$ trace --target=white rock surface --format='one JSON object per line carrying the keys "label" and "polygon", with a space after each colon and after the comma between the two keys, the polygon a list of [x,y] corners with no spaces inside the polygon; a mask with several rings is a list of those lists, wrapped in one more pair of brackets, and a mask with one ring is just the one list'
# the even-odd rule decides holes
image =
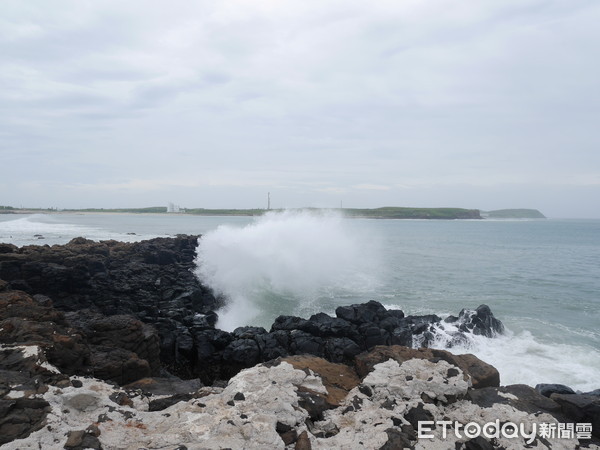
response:
{"label": "white rock surface", "polygon": [[[405,415],[415,407],[426,410],[434,419],[483,424],[497,420],[524,424],[527,429],[540,422],[555,423],[555,419],[547,415],[536,416],[519,411],[507,405],[498,404],[490,408],[483,408],[462,399],[470,386],[460,370],[442,360],[436,363],[415,358],[400,365],[392,360],[376,365],[360,386],[353,388],[339,407],[324,412],[324,421],[307,425],[308,413],[299,406],[297,391],[299,387],[323,394],[328,392],[317,374],[295,369],[285,361],[275,367],[257,366],[243,371],[231,379],[226,389],[201,388],[202,397],[190,401],[178,403],[162,411],[148,412],[149,399],[141,396],[133,399],[133,407],[119,406],[108,397],[118,389],[99,380],[75,377],[83,383],[83,387],[51,388],[43,396],[53,408],[47,419],[47,426],[23,439],[6,444],[3,449],[63,449],[69,431],[84,430],[90,425],[96,423],[101,433],[98,438],[105,450],[172,449],[184,444],[189,449],[284,449],[285,445],[276,430],[277,422],[290,426],[299,434],[306,430],[313,449],[378,449],[388,442],[387,429],[401,430],[399,425],[408,425]],[[456,436],[450,428],[446,437],[442,437],[442,428],[432,430],[433,438],[417,440],[415,448],[425,450],[454,449],[456,443],[465,442],[469,438]],[[500,438],[497,443],[507,449],[524,449],[523,438]],[[548,439],[553,449],[574,449],[578,442],[573,439]],[[530,448],[545,449],[546,445],[537,439]],[[423,403],[425,398],[433,403]]]}

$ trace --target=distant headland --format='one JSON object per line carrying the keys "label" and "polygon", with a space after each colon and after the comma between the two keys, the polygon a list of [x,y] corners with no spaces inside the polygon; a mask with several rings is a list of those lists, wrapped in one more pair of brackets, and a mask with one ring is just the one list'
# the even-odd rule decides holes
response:
{"label": "distant headland", "polygon": [[[547,218],[537,209],[507,209],[488,211],[476,209],[452,208],[381,207],[379,208],[300,208],[296,210],[320,211],[331,210],[337,211],[347,217],[358,218],[399,219],[426,219],[453,220],[468,219],[472,220],[483,219],[543,219]],[[0,206],[0,214],[66,213],[120,213],[143,214],[183,214],[213,216],[259,216],[271,211],[283,211],[283,209],[223,209],[183,208],[178,207],[174,212],[173,207],[164,207],[160,206],[140,208],[87,208],[83,209],[29,208],[16,208],[9,206]]]}
{"label": "distant headland", "polygon": [[481,211],[480,213],[483,218],[502,219],[543,219],[547,218],[538,210],[534,209],[501,209],[503,210],[487,211]]}

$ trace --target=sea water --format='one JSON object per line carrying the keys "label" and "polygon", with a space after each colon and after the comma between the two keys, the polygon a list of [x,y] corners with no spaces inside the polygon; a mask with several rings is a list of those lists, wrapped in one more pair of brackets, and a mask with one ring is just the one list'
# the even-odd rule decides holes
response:
{"label": "sea water", "polygon": [[[181,233],[203,234],[198,251],[198,277],[228,299],[228,306],[220,311],[219,327],[229,330],[242,325],[269,326],[279,314],[307,316],[321,311],[333,314],[336,307],[374,299],[391,308],[400,308],[407,314],[456,314],[463,308],[474,308],[485,303],[506,326],[507,334],[491,339],[474,335],[462,348],[453,347],[452,352],[475,354],[499,369],[502,384],[562,383],[583,391],[600,388],[600,220],[497,220],[457,221],[346,219],[335,213],[313,213],[288,211],[257,217],[210,217],[185,215],[81,214],[0,215],[0,241],[23,245],[62,244],[79,235],[95,240],[108,239],[132,241]],[[440,334],[436,346],[443,349],[445,343],[444,334]]]}

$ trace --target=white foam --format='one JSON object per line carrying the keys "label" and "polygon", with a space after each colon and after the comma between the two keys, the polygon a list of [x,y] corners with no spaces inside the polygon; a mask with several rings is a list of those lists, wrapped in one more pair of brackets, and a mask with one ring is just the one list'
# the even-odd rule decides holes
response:
{"label": "white foam", "polygon": [[478,335],[467,334],[467,342],[447,348],[448,343],[451,339],[451,333],[458,329],[450,324],[443,324],[443,329],[439,328],[432,348],[447,349],[456,354],[472,353],[482,360],[492,365],[499,371],[502,385],[517,384],[528,384],[532,386],[542,383],[555,383],[567,385],[574,389],[584,392],[593,390],[598,388],[598,375],[600,371],[600,353],[595,349],[565,344],[541,343],[528,331],[516,333],[506,330],[505,334],[490,338]]}
{"label": "white foam", "polygon": [[76,237],[83,237],[93,240],[104,240],[113,239],[125,242],[135,242],[149,237],[147,236],[111,232],[104,229],[62,222],[60,216],[52,216],[44,214],[35,214],[15,219],[0,221],[0,242],[11,243],[18,246],[34,244],[39,245],[45,245],[64,244]]}
{"label": "white foam", "polygon": [[217,293],[227,296],[229,304],[219,314],[218,327],[229,331],[238,326],[248,324],[268,307],[265,302],[289,302],[289,314],[295,312],[299,302],[303,307],[320,296],[329,296],[342,292],[370,288],[365,279],[373,276],[374,260],[361,245],[364,240],[359,238],[342,217],[332,213],[286,211],[269,213],[243,228],[221,226],[203,236],[198,249],[198,272],[201,279]]}

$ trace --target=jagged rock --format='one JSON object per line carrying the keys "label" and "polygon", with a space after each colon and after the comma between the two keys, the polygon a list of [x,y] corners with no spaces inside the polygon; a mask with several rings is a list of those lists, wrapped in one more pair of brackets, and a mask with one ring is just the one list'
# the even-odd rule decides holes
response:
{"label": "jagged rock", "polygon": [[387,311],[380,302],[370,301],[364,304],[357,304],[349,306],[342,306],[337,308],[335,312],[337,317],[358,325],[366,323],[378,323],[385,318]]}
{"label": "jagged rock", "polygon": [[250,367],[256,364],[260,361],[260,351],[257,342],[253,339],[235,339],[225,349],[223,352],[223,359],[224,363],[234,365],[239,365],[240,368]]}
{"label": "jagged rock", "polygon": [[459,368],[466,374],[470,376],[473,388],[480,388],[488,386],[499,386],[499,373],[494,367],[480,360],[473,355],[468,354],[462,355],[455,355],[447,351],[434,349],[415,349],[399,346],[379,346],[367,353],[362,353],[355,358],[357,372],[360,377],[365,377],[372,369],[375,365],[390,359],[392,359],[400,363],[410,360],[414,358],[431,360],[432,361],[443,360]]}
{"label": "jagged rock", "polygon": [[560,394],[554,393],[549,398],[559,404],[563,414],[575,422],[580,423],[592,423],[592,432],[595,437],[600,437],[600,399],[598,396],[582,394]]}
{"label": "jagged rock", "polygon": [[67,433],[67,440],[63,448],[76,450],[93,449],[97,450],[102,449],[100,442],[96,436],[86,430],[72,430]]}
{"label": "jagged rock", "polygon": [[359,384],[360,380],[354,370],[348,366],[341,364],[332,363],[324,359],[305,355],[299,356],[292,356],[280,359],[281,362],[286,362],[292,365],[295,369],[312,372],[320,377],[327,392],[325,397],[328,403],[338,406],[348,393],[351,390]]}
{"label": "jagged rock", "polygon": [[498,387],[487,387],[469,391],[468,398],[472,403],[482,407],[493,407],[494,405],[501,404],[509,405],[515,409],[529,413],[535,413],[539,411],[544,411],[555,416],[560,412],[560,406],[554,401],[542,395],[534,389],[529,386],[521,384]]}
{"label": "jagged rock", "polygon": [[326,358],[330,361],[338,363],[352,361],[356,355],[360,353],[361,349],[355,342],[348,338],[345,337],[341,338],[330,338],[325,341],[325,346],[324,353]]}
{"label": "jagged rock", "polygon": [[45,384],[57,385],[68,384],[68,377],[49,364],[43,352],[39,347],[31,345],[32,346],[18,346],[4,347],[0,346],[0,390],[4,387],[7,391],[11,389],[33,394],[41,393],[46,389]]}
{"label": "jagged rock", "polygon": [[414,449],[414,447],[411,443],[410,439],[407,434],[397,429],[393,428],[390,428],[385,431],[388,437],[388,439],[384,445],[379,448],[379,450],[387,450],[410,449]]}
{"label": "jagged rock", "polygon": [[561,384],[538,384],[535,386],[535,390],[545,397],[551,397],[552,393],[563,394],[575,394],[575,391],[569,387]]}
{"label": "jagged rock", "polygon": [[464,309],[460,312],[457,322],[460,324],[459,328],[463,331],[470,331],[477,335],[483,335],[487,337],[494,337],[495,335],[504,333],[504,326],[499,320],[494,317],[488,305],[480,305],[475,311]]}
{"label": "jagged rock", "polygon": [[[160,353],[163,363],[175,370],[195,364],[182,352],[174,352],[173,343],[179,340],[179,333],[190,335],[190,329],[194,327],[213,326],[217,318],[213,311],[222,304],[194,275],[197,242],[198,236],[181,236],[171,238],[159,238],[133,243],[110,241],[96,242],[81,238],[75,238],[66,245],[17,247],[4,245],[0,254],[0,278],[8,282],[9,287],[19,287],[31,294],[40,294],[51,298],[57,311],[76,311],[91,307],[103,315],[125,314],[155,326],[160,337]],[[127,346],[121,348],[136,352],[141,358],[149,360],[152,371],[157,367],[154,361],[158,359],[153,342],[145,351],[141,348],[134,349]],[[195,313],[202,315],[197,317],[195,324],[193,318]]]}
{"label": "jagged rock", "polygon": [[[52,307],[36,301],[26,293],[18,291],[0,292],[0,343],[36,345],[42,349],[49,362],[67,374],[92,374],[97,377],[122,383],[130,382],[142,377],[157,373],[160,369],[158,337],[152,328],[129,316],[115,316],[111,318],[87,311],[72,312],[66,315]],[[150,361],[140,358],[136,352],[127,349],[132,349],[147,357]]]}
{"label": "jagged rock", "polygon": [[397,327],[392,330],[390,338],[390,345],[399,345],[408,347],[412,347],[413,341],[413,333],[411,328],[402,326],[401,327]]}
{"label": "jagged rock", "polygon": [[428,410],[424,409],[424,403],[418,403],[418,405],[408,410],[408,411],[404,416],[407,421],[414,429],[418,429],[418,423],[421,421],[430,421],[434,419],[432,414]]}
{"label": "jagged rock", "polygon": [[85,435],[85,430],[78,430],[74,431],[69,431],[67,435],[67,441],[65,444],[65,448],[72,448],[79,447],[83,441],[83,439]]}
{"label": "jagged rock", "polygon": [[[518,386],[514,387],[471,390],[461,370],[443,360],[412,359],[401,363],[391,359],[375,365],[361,383],[350,367],[307,356],[294,356],[243,370],[233,377],[224,389],[202,388],[191,399],[168,404],[157,412],[148,406],[156,399],[134,395],[131,405],[118,406],[110,399],[116,392],[113,386],[91,378],[81,378],[82,387],[51,387],[41,394],[52,410],[46,417],[47,424],[36,433],[4,445],[7,450],[27,448],[120,448],[125,443],[130,448],[225,448],[270,449],[299,448],[330,449],[378,449],[382,448],[449,449],[524,448],[576,448],[578,440],[567,438],[536,439],[531,446],[524,438],[500,438],[493,440],[455,436],[453,427],[443,437],[439,426],[432,430],[432,438],[418,438],[416,430],[422,420],[487,423],[493,421],[518,423],[530,428],[535,423],[549,423],[556,420],[534,404],[528,405],[532,413],[514,407],[531,401],[523,396],[534,395],[541,402],[554,402],[530,388],[527,392]],[[306,392],[328,403],[328,407],[312,412],[312,406],[304,401]],[[487,393],[493,393],[495,398],[483,407],[469,398],[474,393],[491,400]]]}
{"label": "jagged rock", "polygon": [[312,450],[311,442],[309,438],[306,430],[299,435],[294,448],[296,450]]}
{"label": "jagged rock", "polygon": [[44,426],[46,416],[51,411],[48,402],[42,399],[36,398],[25,398],[7,399],[0,399],[0,446],[16,439],[21,439]]}
{"label": "jagged rock", "polygon": [[124,392],[117,391],[115,392],[109,396],[109,399],[115,403],[120,406],[133,406],[133,403],[130,397]]}
{"label": "jagged rock", "polygon": [[353,328],[351,323],[341,318],[334,318],[324,313],[319,313],[310,317],[309,322],[316,325],[316,330],[315,334],[321,337],[337,337],[344,338],[342,337],[350,338],[356,336],[356,330]]}
{"label": "jagged rock", "polygon": [[263,334],[257,337],[257,342],[261,350],[262,358],[263,361],[267,361],[281,357],[289,356],[289,333],[282,330],[278,330],[265,334]]}
{"label": "jagged rock", "polygon": [[321,357],[324,356],[324,342],[322,338],[315,336],[303,331],[295,330],[290,333],[290,353],[295,354],[308,354]]}
{"label": "jagged rock", "polygon": [[96,377],[105,380],[109,380],[119,384],[127,384],[142,378],[151,376],[152,372],[149,363],[145,360],[138,357],[136,353],[128,351],[123,349],[111,347],[95,346],[90,358],[90,363],[92,374]]}
{"label": "jagged rock", "polygon": [[386,345],[390,343],[391,339],[389,333],[385,330],[374,325],[367,323],[363,323],[358,328],[359,332],[363,338],[366,349],[369,350],[378,345]]}
{"label": "jagged rock", "polygon": [[81,329],[84,333],[88,343],[96,346],[107,347],[115,347],[135,353],[139,358],[148,361],[152,375],[158,374],[160,367],[160,346],[158,334],[154,328],[128,315],[114,315],[109,317],[87,310],[67,313],[66,317],[71,326]]}
{"label": "jagged rock", "polygon": [[319,325],[308,320],[293,316],[278,316],[272,325],[271,332],[279,330],[293,331],[294,330],[303,331],[310,334],[318,335],[319,331]]}
{"label": "jagged rock", "polygon": [[[351,362],[356,355],[379,345],[396,344],[430,346],[443,323],[437,315],[405,316],[401,310],[388,310],[377,301],[339,307],[335,318],[319,312],[308,319],[289,316],[278,316],[269,332],[261,328],[243,327],[231,333],[213,329],[217,317],[213,310],[221,303],[193,276],[198,236],[178,236],[174,238],[159,238],[136,243],[96,242],[77,237],[64,246],[42,247],[36,246],[6,247],[0,255],[0,276],[6,277],[10,286],[22,285],[39,300],[29,314],[49,318],[49,314],[55,314],[54,325],[9,324],[18,331],[6,337],[7,341],[24,342],[40,336],[47,341],[51,334],[59,342],[47,349],[49,360],[68,373],[91,374],[122,383],[132,381],[134,370],[139,370],[139,376],[157,376],[163,368],[183,378],[199,377],[206,383],[228,379],[243,369],[274,358],[296,354],[310,354],[338,362]],[[471,313],[464,310],[457,319],[464,331],[452,331],[456,335],[449,345],[461,342],[467,332],[491,335],[502,330],[502,325],[484,304]],[[107,354],[107,347],[115,347],[114,355]],[[491,379],[483,385],[494,385],[495,381]],[[476,385],[484,376],[474,377]],[[16,318],[11,311],[7,320]]]}
{"label": "jagged rock", "polygon": [[149,411],[161,411],[177,403],[184,401],[188,401],[195,397],[195,395],[191,393],[182,393],[180,394],[176,394],[171,396],[150,401],[149,406]]}

